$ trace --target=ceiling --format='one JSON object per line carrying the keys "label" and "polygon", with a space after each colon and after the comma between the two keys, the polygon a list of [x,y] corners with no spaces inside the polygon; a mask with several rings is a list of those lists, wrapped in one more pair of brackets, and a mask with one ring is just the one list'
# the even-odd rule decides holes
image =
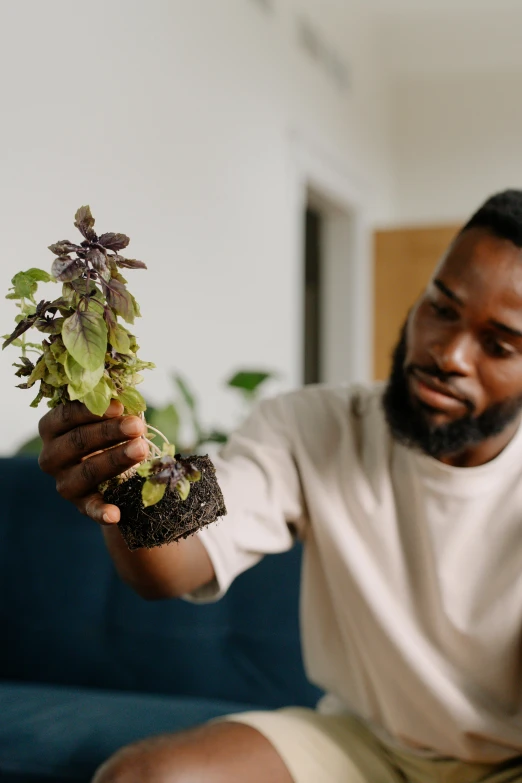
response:
{"label": "ceiling", "polygon": [[473,0],[438,0],[434,2],[428,0],[366,0],[378,39],[379,49],[388,68],[392,74],[423,78],[432,75],[463,73],[519,72],[522,77],[522,2],[518,0]]}
{"label": "ceiling", "polygon": [[367,17],[374,28],[379,52],[390,75],[425,78],[431,75],[501,71],[518,72],[522,76],[522,0],[330,0],[340,18],[350,21],[355,13]]}

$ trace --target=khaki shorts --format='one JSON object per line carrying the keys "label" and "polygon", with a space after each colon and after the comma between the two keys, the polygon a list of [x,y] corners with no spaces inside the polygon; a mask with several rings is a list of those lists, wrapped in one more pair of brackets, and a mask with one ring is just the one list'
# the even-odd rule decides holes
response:
{"label": "khaki shorts", "polygon": [[350,716],[322,715],[313,710],[301,708],[287,708],[273,712],[251,712],[226,716],[222,720],[244,723],[256,729],[270,741],[286,765],[295,783],[406,783],[479,783],[511,783],[522,780],[522,757],[499,766],[466,763],[450,759],[433,759],[398,750],[382,743],[358,720]]}

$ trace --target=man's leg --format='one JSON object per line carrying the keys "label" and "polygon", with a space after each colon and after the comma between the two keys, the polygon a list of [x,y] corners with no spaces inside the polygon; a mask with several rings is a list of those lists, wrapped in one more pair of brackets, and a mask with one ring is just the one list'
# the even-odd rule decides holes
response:
{"label": "man's leg", "polygon": [[391,761],[384,747],[360,722],[349,716],[326,716],[305,708],[288,708],[283,710],[243,713],[226,717],[192,730],[143,740],[119,751],[100,768],[92,783],[404,783],[406,778]]}
{"label": "man's leg", "polygon": [[282,760],[270,742],[254,728],[240,723],[221,722],[206,725],[175,734],[162,735],[137,742],[120,750],[99,768],[91,783],[292,783],[292,778]]}

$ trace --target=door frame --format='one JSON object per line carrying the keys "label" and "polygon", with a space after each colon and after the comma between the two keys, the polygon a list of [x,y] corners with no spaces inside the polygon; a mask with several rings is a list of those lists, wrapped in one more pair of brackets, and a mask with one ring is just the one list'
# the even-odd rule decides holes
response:
{"label": "door frame", "polygon": [[[304,234],[303,225],[306,206],[310,204],[320,210],[323,216],[321,247],[323,291],[321,333],[321,361],[323,381],[332,384],[348,382],[370,382],[373,374],[373,284],[372,239],[368,221],[364,186],[337,161],[297,132],[291,133],[291,157],[295,187],[295,233],[293,242],[296,268],[300,271],[297,279],[304,281]],[[303,378],[304,335],[302,325],[304,321],[304,295],[301,287],[298,293],[297,311],[299,320],[296,333],[297,378]]]}

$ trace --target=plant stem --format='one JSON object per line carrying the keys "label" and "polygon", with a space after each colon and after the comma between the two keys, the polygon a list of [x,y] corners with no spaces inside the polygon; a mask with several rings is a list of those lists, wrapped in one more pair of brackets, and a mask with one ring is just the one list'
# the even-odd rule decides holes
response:
{"label": "plant stem", "polygon": [[148,423],[146,421],[147,427],[148,429],[154,432],[159,435],[163,439],[166,444],[170,445],[170,444],[168,440],[164,434],[159,430]]}
{"label": "plant stem", "polygon": [[162,455],[161,451],[156,444],[155,444],[150,440],[144,436],[142,436],[145,441],[151,448],[155,457],[161,457]]}
{"label": "plant stem", "polygon": [[[140,416],[146,424],[148,430],[152,430],[162,438],[166,444],[170,445],[170,443],[164,434],[159,430],[146,422],[145,415],[141,411]],[[143,438],[148,444],[151,447],[155,457],[161,457],[162,453],[161,449],[154,443],[150,440],[144,436],[142,436]]]}

